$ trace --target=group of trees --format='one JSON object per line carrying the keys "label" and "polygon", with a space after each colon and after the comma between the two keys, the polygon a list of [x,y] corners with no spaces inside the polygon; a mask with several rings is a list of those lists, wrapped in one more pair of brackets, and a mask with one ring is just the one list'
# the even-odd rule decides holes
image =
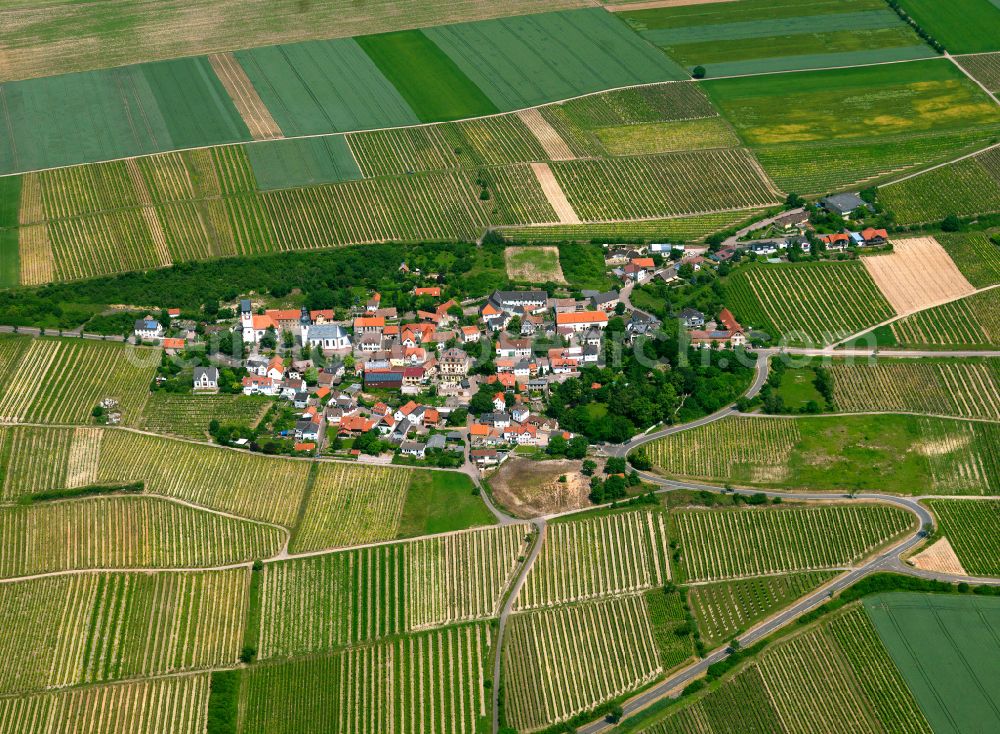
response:
{"label": "group of trees", "polygon": [[635,469],[629,471],[624,458],[618,457],[610,457],[606,462],[603,476],[591,476],[589,499],[596,504],[601,504],[615,501],[626,497],[629,489],[642,483]]}

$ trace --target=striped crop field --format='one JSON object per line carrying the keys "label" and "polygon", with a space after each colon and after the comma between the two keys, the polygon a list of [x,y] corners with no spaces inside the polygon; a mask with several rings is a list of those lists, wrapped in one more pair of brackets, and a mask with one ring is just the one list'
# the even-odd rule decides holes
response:
{"label": "striped crop field", "polygon": [[965,422],[933,418],[922,418],[919,423],[921,439],[914,446],[916,453],[925,458],[929,466],[930,488],[934,494],[948,495],[957,494],[1000,494],[1000,424],[984,422]]}
{"label": "striped crop field", "polygon": [[995,92],[1000,90],[1000,52],[994,53],[982,53],[959,56],[954,60],[988,89]]}
{"label": "striped crop field", "polygon": [[713,581],[796,571],[814,571],[849,567],[911,528],[915,520],[910,513],[897,507],[872,504],[824,505],[814,507],[705,511],[697,510],[675,512],[671,517],[680,551],[679,566],[686,581]]}
{"label": "striped crop field", "polygon": [[45,732],[54,734],[199,734],[205,731],[210,683],[210,675],[206,673],[133,681],[108,685],[92,686],[25,696],[0,698],[0,734],[21,734],[25,732]]}
{"label": "striped crop field", "polygon": [[662,154],[656,156],[556,162],[550,165],[559,183],[576,212],[583,221],[595,221],[692,215],[721,210],[735,210],[763,207],[773,204],[781,198],[750,153],[739,148]]}
{"label": "striped crop field", "polygon": [[262,659],[320,652],[336,647],[446,624],[490,618],[498,614],[505,589],[514,577],[524,546],[526,526],[516,525],[467,532],[265,564],[262,588],[262,620],[260,651]]}
{"label": "striped crop field", "polygon": [[95,427],[60,428],[56,427],[10,426],[0,428],[0,501],[13,501],[24,495],[48,490],[86,486],[95,480],[100,452],[103,430]]}
{"label": "striped crop field", "polygon": [[284,535],[280,529],[197,510],[156,497],[128,496],[45,502],[31,505],[0,508],[0,577],[23,576],[48,572],[85,569],[192,568],[238,563],[275,555],[281,549]]}
{"label": "striped crop field", "polygon": [[931,348],[957,347],[962,348],[995,348],[1000,342],[1000,288],[994,288],[952,302],[910,315],[891,324],[892,341],[897,345]]}
{"label": "striped crop field", "polygon": [[780,480],[786,473],[784,466],[801,438],[798,421],[768,417],[752,418],[730,417],[708,425],[681,432],[654,442],[645,448],[654,465],[667,474],[680,476],[730,478],[744,477],[756,481]]}
{"label": "striped crop field", "polygon": [[931,729],[863,608],[858,604],[815,627],[795,635],[767,649],[760,658],[733,677],[679,707],[672,708],[656,723],[642,730],[646,734],[724,734],[735,731],[758,732],[891,731],[903,734],[930,734]]}
{"label": "striped crop field", "polygon": [[993,148],[988,151],[929,171],[921,175],[879,188],[879,202],[892,212],[901,224],[912,224],[938,221],[951,214],[970,216],[1000,211],[1000,148]]}
{"label": "striped crop field", "polygon": [[77,423],[91,423],[91,410],[106,398],[117,400],[123,423],[136,421],[148,397],[148,388],[160,359],[159,350],[92,341],[41,338],[31,341],[16,366],[9,370],[12,376],[3,387],[0,396],[0,421],[12,422]]}
{"label": "striped crop field", "polygon": [[405,500],[413,472],[405,469],[327,462],[319,465],[302,520],[290,545],[291,552],[299,552],[346,546],[391,539],[397,536]]}
{"label": "striped crop field", "polygon": [[941,535],[947,538],[966,572],[971,575],[986,576],[1000,576],[1000,500],[927,500],[926,503],[935,516]]}
{"label": "striped crop field", "polygon": [[263,416],[271,402],[266,397],[218,394],[193,395],[169,393],[161,390],[152,392],[139,422],[139,427],[152,432],[203,440],[207,437],[209,424],[214,419],[224,426],[229,425],[255,426]]}
{"label": "striped crop field", "polygon": [[970,362],[966,361],[944,362],[899,360],[895,361],[882,360],[875,364],[860,362],[852,364],[836,362],[829,367],[834,379],[834,401],[838,412],[865,412],[869,411],[925,413],[958,417],[1000,420],[1000,361]]}
{"label": "striped crop field", "polygon": [[189,573],[102,573],[58,576],[0,584],[0,608],[11,632],[0,639],[0,692],[19,692],[193,669],[235,664],[241,646],[248,599],[249,569],[236,570]]}
{"label": "striped crop field", "polygon": [[981,288],[1000,283],[1000,237],[980,232],[965,232],[961,233],[941,233],[934,237],[944,248],[957,267],[970,283],[977,288]]}
{"label": "striped crop field", "polygon": [[660,512],[637,511],[599,516],[594,518],[550,524],[547,528],[541,553],[533,566],[517,598],[517,609],[524,610],[570,602],[645,590],[663,585],[671,579],[667,554],[667,535],[664,517]]}
{"label": "striped crop field", "polygon": [[375,645],[346,649],[333,654],[253,667],[243,674],[241,732],[248,734],[293,734],[315,730],[319,721],[333,731],[360,734],[382,734],[386,732],[424,732],[428,734],[476,734],[488,720],[490,709],[489,689],[484,687],[484,680],[491,677],[493,634],[485,622],[407,636]]}
{"label": "striped crop field", "polygon": [[742,324],[767,331],[774,342],[792,345],[819,346],[833,343],[867,327],[873,326],[896,315],[860,261],[766,265],[739,270],[727,283],[726,302]]}
{"label": "striped crop field", "polygon": [[664,669],[659,658],[649,614],[643,596],[632,596],[515,615],[510,619],[509,638],[503,648],[504,711],[510,724],[520,731],[531,731],[565,720],[654,680],[661,675]]}
{"label": "striped crop field", "polygon": [[776,575],[691,586],[688,592],[688,601],[696,617],[703,638],[709,646],[721,643],[746,630],[756,623],[788,605],[833,578],[836,574],[832,572],[806,572]]}
{"label": "striped crop field", "polygon": [[514,242],[561,242],[572,241],[589,243],[594,240],[611,241],[618,239],[639,240],[650,242],[677,240],[690,241],[703,239],[709,235],[745,221],[756,215],[753,211],[727,212],[669,219],[644,220],[631,222],[571,225],[547,225],[504,228],[503,235]]}
{"label": "striped crop field", "polygon": [[146,493],[165,495],[252,519],[292,526],[306,486],[310,462],[278,458],[118,430],[108,430],[104,438],[98,472],[98,482],[144,482]]}

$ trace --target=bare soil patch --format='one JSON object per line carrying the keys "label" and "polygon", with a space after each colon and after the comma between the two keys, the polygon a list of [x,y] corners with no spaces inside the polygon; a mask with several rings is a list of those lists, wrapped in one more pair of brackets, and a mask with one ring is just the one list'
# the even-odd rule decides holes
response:
{"label": "bare soil patch", "polygon": [[547,163],[536,162],[531,164],[532,169],[541,187],[544,194],[557,215],[560,224],[579,224],[581,220],[570,203]]}
{"label": "bare soil patch", "polygon": [[[589,507],[589,478],[580,473],[582,462],[574,460],[555,460],[535,461],[519,457],[511,457],[488,479],[495,499],[516,516],[522,518],[531,518],[547,514]],[[566,482],[559,482],[561,476],[566,477]]]}
{"label": "bare soil patch", "polygon": [[692,5],[711,4],[726,2],[733,2],[736,0],[650,0],[641,2],[629,3],[621,3],[605,4],[605,8],[611,12],[617,12],[652,9],[670,7],[676,7]]}
{"label": "bare soil patch", "polygon": [[552,160],[573,160],[576,156],[559,134],[543,116],[537,108],[529,108],[517,112],[518,116],[525,124],[536,138],[548,157]]}
{"label": "bare soil patch", "polygon": [[275,139],[284,137],[283,133],[257,92],[243,69],[231,53],[221,53],[208,56],[209,61],[255,140]]}
{"label": "bare soil patch", "polygon": [[942,537],[924,550],[910,558],[912,565],[918,569],[935,572],[962,575],[968,575],[947,538]]}
{"label": "bare soil patch", "polygon": [[560,283],[566,283],[565,278],[560,265],[558,248],[554,246],[541,246],[537,247],[509,247],[505,249],[505,259],[507,274],[514,282],[543,283],[549,281]]}
{"label": "bare soil patch", "polygon": [[893,240],[894,251],[890,254],[865,257],[861,260],[883,294],[898,314],[905,315],[971,294],[976,290],[962,274],[945,250],[933,237]]}

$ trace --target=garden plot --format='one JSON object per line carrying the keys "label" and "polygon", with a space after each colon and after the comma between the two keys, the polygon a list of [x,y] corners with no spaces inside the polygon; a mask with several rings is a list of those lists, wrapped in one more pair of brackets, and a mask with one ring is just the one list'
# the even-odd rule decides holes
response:
{"label": "garden plot", "polygon": [[232,564],[275,555],[281,549],[285,536],[279,529],[201,511],[155,497],[121,496],[37,503],[32,505],[0,508],[0,576],[9,577],[82,569],[194,568]]}
{"label": "garden plot", "polygon": [[971,294],[976,290],[965,278],[940,244],[932,236],[922,238],[898,239],[893,241],[893,251],[889,254],[865,257],[860,260],[895,311],[900,315],[905,315]]}
{"label": "garden plot", "polygon": [[291,526],[295,519],[305,488],[310,465],[307,461],[269,457],[246,452],[156,437],[120,430],[109,430],[104,439],[98,473],[98,482],[127,482],[144,481],[146,493],[165,495],[251,519]]}
{"label": "garden plot", "polygon": [[961,417],[1000,420],[1000,363],[959,361],[945,362],[917,361],[883,361],[874,364],[868,363],[851,364],[836,362],[829,366],[834,379],[834,402],[837,410],[844,412],[912,412]]}
{"label": "garden plot", "polygon": [[700,510],[675,512],[672,517],[681,554],[679,565],[686,581],[712,581],[795,571],[835,570],[853,565],[913,527],[914,519],[910,513],[896,507],[868,504],[864,505],[825,505],[805,508],[704,511]]}
{"label": "garden plot", "polygon": [[485,619],[498,615],[505,591],[513,579],[525,546],[526,526],[515,525],[427,538],[422,540],[378,546],[265,564],[262,588],[262,625],[259,650],[262,658],[285,657],[325,651],[348,644],[374,640],[444,624]]}
{"label": "garden plot", "polygon": [[530,731],[559,722],[633,690],[659,677],[664,669],[659,659],[648,611],[642,596],[631,596],[622,598],[518,615],[511,618],[507,641],[503,649],[504,710],[509,722],[520,731]]}
{"label": "garden plot", "polygon": [[[0,691],[21,692],[207,667],[235,665],[241,644],[248,599],[249,572],[246,568],[227,571],[188,573],[117,573],[66,575],[0,584],[0,609],[13,626],[0,642]],[[34,613],[28,618],[22,614],[26,608]]]}
{"label": "garden plot", "polygon": [[18,734],[29,731],[99,734],[108,732],[136,734],[197,734],[205,731],[211,675],[205,674],[175,676],[100,686],[91,686],[27,696],[0,698],[0,733],[5,734]]}
{"label": "garden plot", "polygon": [[638,511],[599,516],[589,519],[551,524],[547,529],[542,551],[529,573],[516,601],[516,609],[523,610],[626,593],[642,591],[663,585],[671,579],[667,553],[667,533],[663,514],[650,511]]}
{"label": "garden plot", "polygon": [[391,539],[397,536],[405,500],[413,474],[412,470],[382,467],[362,466],[344,463],[321,463],[313,483],[301,522],[297,528],[290,546],[291,552],[299,552],[346,546]]}
{"label": "garden plot", "polygon": [[274,120],[243,70],[231,53],[218,53],[207,56],[210,64],[229,95],[254,140],[264,140],[284,137],[282,131]]}
{"label": "garden plot", "polygon": [[389,642],[343,650],[332,655],[316,656],[287,662],[254,666],[243,674],[242,732],[265,734],[293,734],[313,730],[320,721],[336,731],[369,734],[392,732],[423,732],[427,734],[473,734],[487,725],[490,709],[490,688],[483,684],[491,677],[493,636],[489,626],[482,623],[403,637]]}
{"label": "garden plot", "polygon": [[504,253],[508,277],[515,282],[534,283],[542,283],[549,282],[562,283],[566,282],[559,263],[559,248],[553,247],[507,247]]}

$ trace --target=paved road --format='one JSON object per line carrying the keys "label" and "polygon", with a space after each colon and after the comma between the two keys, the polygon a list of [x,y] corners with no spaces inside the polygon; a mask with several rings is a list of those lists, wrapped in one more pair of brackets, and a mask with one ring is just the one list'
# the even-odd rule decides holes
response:
{"label": "paved road", "polygon": [[[924,540],[923,530],[934,526],[934,516],[913,497],[901,497],[871,493],[856,494],[857,500],[872,500],[893,504],[914,513],[919,522],[917,529],[858,567],[853,569],[737,637],[742,647],[747,647],[788,625],[867,575],[878,572],[894,572],[948,582],[963,581],[974,584],[1000,585],[1000,578],[970,578],[917,570],[904,563],[900,558]],[[726,658],[731,653],[727,646],[715,649],[705,658],[686,667],[626,702],[623,707],[626,716],[634,714],[661,699],[680,695],[672,693],[704,674],[709,666]],[[642,477],[661,486],[660,492],[682,489],[721,491],[719,487],[709,485],[665,479],[643,472]],[[815,500],[843,499],[845,494],[763,491],[770,497]],[[577,729],[582,734],[594,734],[611,730],[613,726],[602,719]],[[749,495],[757,491],[747,489],[734,489],[734,493]]]}
{"label": "paved road", "polygon": [[[47,329],[45,332],[47,336],[58,336],[78,338],[93,340],[101,340],[121,342],[126,340],[120,335],[105,335],[86,333],[81,334],[80,330],[69,330]],[[17,333],[32,336],[39,336],[42,330],[38,328],[25,326],[20,327],[16,327],[8,325],[0,325],[0,333]]]}
{"label": "paved road", "polygon": [[544,519],[536,519],[532,521],[537,533],[533,545],[509,593],[499,618],[493,670],[492,704],[493,726],[492,731],[497,734],[500,728],[499,721],[499,705],[502,653],[502,645],[507,621],[523,585],[543,546],[547,525]]}
{"label": "paved road", "polygon": [[791,214],[798,214],[804,212],[804,208],[800,208],[782,211],[775,215],[755,222],[739,230],[733,235],[725,239],[722,244],[723,247],[728,247],[735,246],[740,239],[744,237],[752,231],[759,230],[771,225],[778,219]]}

